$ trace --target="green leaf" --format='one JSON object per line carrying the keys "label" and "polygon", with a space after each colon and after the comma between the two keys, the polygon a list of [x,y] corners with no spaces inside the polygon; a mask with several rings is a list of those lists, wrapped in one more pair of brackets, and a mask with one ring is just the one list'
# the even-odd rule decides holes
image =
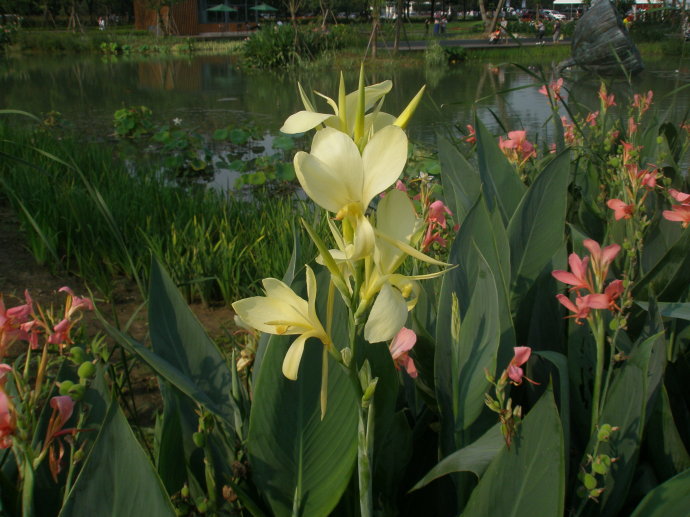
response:
{"label": "green leaf", "polygon": [[550,385],[538,402],[526,416],[518,430],[510,449],[504,447],[491,463],[473,492],[463,513],[463,517],[477,517],[509,515],[514,517],[559,516],[564,514],[565,480],[565,455],[562,428]]}
{"label": "green leaf", "polygon": [[443,185],[445,202],[454,215],[456,222],[461,225],[476,202],[481,190],[481,182],[478,172],[449,140],[441,135],[437,135],[439,159],[441,164],[441,180]]}
{"label": "green leaf", "polygon": [[657,487],[646,495],[630,517],[685,517],[688,512],[688,502],[690,499],[690,469],[687,469]]}
{"label": "green leaf", "polygon": [[634,287],[633,298],[645,298],[647,293],[650,289],[657,294],[658,299],[674,301],[684,294],[687,285],[690,281],[690,228],[682,230],[678,224],[659,218],[653,222],[646,234],[648,237],[644,244],[643,252],[641,260],[641,267],[643,274]]}
{"label": "green leaf", "polygon": [[526,189],[517,174],[516,170],[508,161],[499,148],[495,138],[488,130],[477,116],[475,116],[475,125],[477,137],[477,154],[479,171],[490,212],[497,208],[505,225],[509,222],[520,202]]}
{"label": "green leaf", "polygon": [[469,427],[484,409],[484,395],[490,386],[486,378],[485,369],[492,373],[496,368],[496,358],[500,341],[498,304],[495,280],[489,267],[479,250],[475,248],[477,254],[475,267],[467,266],[467,272],[475,275],[476,280],[467,312],[461,316],[459,339],[453,340],[452,359],[451,365],[453,377],[453,403],[456,432],[464,431]]}
{"label": "green leaf", "polygon": [[281,135],[274,136],[272,146],[275,149],[279,149],[284,151],[288,151],[292,150],[295,146],[294,138],[292,136],[281,134]]}
{"label": "green leaf", "polygon": [[[177,376],[183,376],[199,390],[205,394],[204,400],[211,400],[215,409],[231,428],[234,424],[234,414],[237,409],[230,393],[231,373],[221,352],[209,337],[168,274],[155,258],[151,264],[149,308],[149,323],[153,352],[161,359],[165,361],[164,370],[174,369],[175,373],[168,371],[163,377],[184,392],[172,379],[173,373]],[[205,402],[195,399],[199,404]]]}
{"label": "green leaf", "polygon": [[[690,321],[690,303],[683,303],[679,302],[675,303],[665,302],[657,302],[658,308],[662,316],[682,319]],[[648,302],[636,302],[636,304],[646,310],[650,307]]]}
{"label": "green leaf", "polygon": [[661,395],[650,419],[645,438],[650,459],[660,479],[668,478],[690,467],[690,457],[675,422],[668,394],[663,383],[661,389]]}
{"label": "green leaf", "polygon": [[[664,351],[664,337],[662,332],[648,338],[636,346],[628,360],[615,377],[608,394],[599,420],[600,424],[607,424],[620,428],[612,434],[608,442],[602,442],[598,450],[598,454],[606,454],[617,459],[603,483],[604,490],[596,504],[588,503],[589,515],[615,515],[624,504],[636,468],[649,398],[658,388],[661,376],[655,373],[655,363],[659,354],[663,357]],[[592,449],[596,436],[596,431],[591,438],[588,450]]]}
{"label": "green leaf", "polygon": [[319,394],[321,377],[320,372],[322,345],[312,340],[306,344],[298,379],[291,382],[281,374],[281,365],[287,349],[271,342],[267,348],[257,380],[250,420],[248,450],[254,483],[263,494],[276,516],[297,515],[313,516],[326,515],[334,508],[348,484],[355,463],[357,436],[357,405],[352,385],[344,372],[331,361],[328,382],[328,407],[324,419],[320,418]]}
{"label": "green leaf", "polygon": [[424,476],[411,490],[412,491],[422,488],[434,480],[450,473],[466,471],[473,472],[477,477],[481,477],[490,463],[505,444],[499,423],[490,428],[484,435],[471,444],[451,454],[443,459]]}
{"label": "green leaf", "polygon": [[521,301],[532,287],[545,266],[550,264],[552,258],[562,244],[565,224],[567,187],[569,180],[569,155],[567,151],[558,155],[537,177],[524,196],[511,219],[507,229],[510,242],[511,270],[511,313],[516,314]]}
{"label": "green leaf", "polygon": [[149,517],[164,517],[175,516],[175,511],[153,466],[140,446],[119,407],[115,402],[112,402],[92,449],[58,517],[91,517],[95,515],[145,515]]}

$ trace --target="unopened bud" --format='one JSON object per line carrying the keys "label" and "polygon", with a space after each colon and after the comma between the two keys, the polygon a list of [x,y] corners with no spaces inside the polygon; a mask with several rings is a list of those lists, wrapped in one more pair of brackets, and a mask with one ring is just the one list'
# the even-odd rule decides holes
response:
{"label": "unopened bud", "polygon": [[350,348],[346,347],[341,350],[341,355],[343,363],[346,367],[349,367],[352,359],[352,352]]}
{"label": "unopened bud", "polygon": [[596,478],[591,474],[587,473],[583,476],[583,484],[587,490],[592,490],[596,488],[597,484]]}
{"label": "unopened bud", "polygon": [[365,389],[364,393],[362,397],[362,404],[364,407],[368,406],[369,402],[374,395],[378,380],[378,378],[373,378],[370,382],[366,389]]}
{"label": "unopened bud", "polygon": [[80,364],[84,362],[86,358],[85,357],[85,353],[82,348],[77,346],[71,347],[69,352],[70,356],[70,360],[76,364]]}
{"label": "unopened bud", "polygon": [[66,380],[59,383],[59,391],[60,395],[64,396],[69,394],[69,391],[74,384],[71,380]]}
{"label": "unopened bud", "polygon": [[94,364],[88,361],[82,363],[79,367],[77,372],[80,379],[91,379],[95,376],[96,372],[96,368]]}
{"label": "unopened bud", "polygon": [[83,384],[73,384],[68,390],[67,394],[75,401],[81,400],[84,396],[86,388]]}
{"label": "unopened bud", "polygon": [[194,432],[192,436],[193,441],[196,446],[200,448],[204,447],[206,443],[206,438],[203,432]]}

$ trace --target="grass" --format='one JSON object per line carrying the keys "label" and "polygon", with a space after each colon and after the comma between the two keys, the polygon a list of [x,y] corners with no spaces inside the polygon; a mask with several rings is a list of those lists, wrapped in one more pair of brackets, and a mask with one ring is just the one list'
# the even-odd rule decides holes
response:
{"label": "grass", "polygon": [[252,199],[206,188],[202,185],[180,187],[161,177],[154,165],[133,169],[121,160],[113,159],[111,147],[83,142],[69,136],[58,139],[50,132],[21,130],[0,125],[0,193],[8,198],[20,218],[29,248],[38,262],[76,274],[92,288],[109,298],[119,278],[123,277],[138,283],[142,291],[147,279],[151,253],[158,255],[190,300],[229,303],[240,297],[258,293],[258,280],[267,277],[281,277],[289,261],[295,231],[306,246],[310,243],[301,227],[292,223],[302,217],[313,220],[311,206],[292,195],[278,195],[256,190]]}

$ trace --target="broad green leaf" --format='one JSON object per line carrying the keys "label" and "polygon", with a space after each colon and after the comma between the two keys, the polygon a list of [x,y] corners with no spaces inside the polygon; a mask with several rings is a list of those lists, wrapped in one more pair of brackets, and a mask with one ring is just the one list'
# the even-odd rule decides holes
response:
{"label": "broad green leaf", "polygon": [[[662,316],[682,319],[690,321],[690,303],[681,303],[683,302],[670,303],[658,302],[657,305]],[[649,306],[649,302],[637,302],[635,303],[645,310],[648,310]]]}
{"label": "broad green leaf", "polygon": [[[436,326],[435,381],[436,394],[441,413],[441,449],[443,457],[468,444],[478,436],[467,436],[459,443],[457,434],[467,428],[483,410],[483,392],[488,384],[484,376],[484,367],[494,373],[498,356],[502,349],[513,351],[514,337],[507,301],[507,281],[503,275],[508,274],[507,240],[498,214],[492,219],[481,196],[466,219],[453,243],[450,254],[450,263],[461,265],[443,276]],[[470,413],[460,408],[466,404],[472,406]],[[467,398],[468,390],[475,395]],[[484,433],[485,428],[474,431]],[[489,306],[494,308],[484,313]]]}
{"label": "broad green leaf", "polygon": [[660,479],[668,478],[690,467],[690,457],[675,422],[667,390],[662,383],[660,396],[650,419],[645,438],[648,450],[652,453],[649,456]]}
{"label": "broad green leaf", "polygon": [[490,464],[471,496],[462,517],[511,516],[515,517],[554,516],[562,516],[564,511],[565,483],[565,454],[561,423],[550,386],[537,403],[527,414],[517,432],[510,449],[504,447]]}
{"label": "broad green leaf", "polygon": [[[601,442],[597,453],[617,458],[609,473],[604,480],[602,486],[604,490],[596,504],[590,502],[586,508],[590,515],[615,515],[624,504],[636,468],[649,398],[658,388],[661,376],[654,374],[656,358],[664,353],[664,338],[662,332],[637,344],[627,362],[618,370],[605,401],[599,423],[619,427],[611,436],[608,442]],[[589,449],[590,451],[597,436],[592,436]]]}
{"label": "broad green leaf", "polygon": [[492,460],[505,444],[503,436],[501,432],[500,424],[497,424],[492,427],[483,435],[471,444],[451,454],[444,458],[423,477],[411,490],[412,491],[422,488],[434,480],[450,473],[465,471],[473,472],[477,477],[481,477]]}
{"label": "broad green leaf", "polygon": [[321,377],[320,373],[322,344],[312,341],[306,344],[297,381],[291,381],[282,376],[281,365],[287,348],[268,345],[256,384],[249,429],[248,448],[253,480],[265,497],[275,516],[294,515],[316,516],[328,514],[335,506],[349,482],[356,458],[357,406],[351,382],[343,371],[331,361],[328,382],[328,406],[325,416],[321,421],[319,398]]}
{"label": "broad green leaf", "polygon": [[466,430],[476,419],[485,407],[484,395],[490,386],[486,378],[485,369],[492,373],[496,368],[496,360],[500,341],[498,304],[496,285],[493,274],[481,253],[475,248],[477,254],[475,267],[467,266],[467,273],[476,275],[468,310],[462,315],[458,339],[453,339],[453,347],[451,355],[451,367],[453,374],[453,404],[456,433]]}
{"label": "broad green leaf", "polygon": [[537,177],[523,197],[508,225],[508,234],[510,242],[511,272],[511,312],[516,315],[521,301],[532,287],[545,266],[549,264],[553,256],[562,245],[565,225],[567,187],[569,180],[569,155],[567,151],[556,156]]}
{"label": "broad green leaf", "polygon": [[653,222],[646,234],[647,238],[644,245],[640,266],[643,274],[634,287],[633,294],[635,298],[645,298],[647,293],[651,288],[656,294],[658,299],[674,301],[685,292],[686,287],[690,280],[690,228],[683,230],[678,224],[659,218]]}
{"label": "broad green leaf", "polygon": [[481,190],[481,181],[477,171],[448,139],[439,134],[438,139],[438,151],[441,168],[441,179],[444,191],[444,197],[446,204],[454,214],[455,220],[458,224],[462,224],[465,218],[476,202]]}
{"label": "broad green leaf", "polygon": [[[158,261],[154,259],[151,266],[149,300],[149,325],[153,352],[162,359],[179,374],[183,375],[210,399],[228,426],[234,427],[234,413],[237,409],[230,393],[231,374],[223,356],[215,344],[208,336],[200,323],[187,304],[167,272],[163,268]],[[169,375],[162,375],[175,386]]]}
{"label": "broad green leaf", "polygon": [[497,141],[484,125],[479,118],[475,116],[475,124],[477,139],[477,152],[479,172],[487,199],[489,211],[493,212],[497,208],[506,226],[509,222],[518,206],[526,189],[515,169],[508,161],[499,148]]}
{"label": "broad green leaf", "polygon": [[[253,481],[276,516],[293,515],[315,516],[326,515],[334,508],[349,483],[356,459],[358,406],[352,381],[342,367],[329,358],[329,366],[326,413],[322,421],[320,403],[322,344],[317,340],[311,339],[306,343],[297,381],[288,380],[281,374],[281,367],[289,342],[286,338],[275,339],[273,335],[268,343],[256,381],[247,442]],[[331,333],[334,342],[342,346],[347,344],[347,319],[339,311],[343,306],[337,305]],[[318,274],[318,294],[317,309],[320,317],[325,323],[328,273]],[[301,284],[297,283],[292,286],[299,295]]]}
{"label": "broad green leaf", "polygon": [[[560,408],[560,415],[563,426],[563,437],[566,450],[569,450],[570,444],[570,420],[571,416],[570,409],[570,384],[568,368],[568,358],[564,355],[557,352],[549,351],[535,351],[535,355],[544,358],[556,367],[558,374],[558,405]],[[568,461],[568,457],[566,457],[566,465]]]}
{"label": "broad green leaf", "polygon": [[90,453],[58,517],[76,517],[142,515],[149,517],[170,517],[176,515],[174,509],[156,472],[134,435],[119,407],[114,401],[110,407]]}
{"label": "broad green leaf", "polygon": [[687,469],[660,485],[650,492],[645,497],[630,517],[685,517],[688,513],[688,501],[690,501],[690,469]]}

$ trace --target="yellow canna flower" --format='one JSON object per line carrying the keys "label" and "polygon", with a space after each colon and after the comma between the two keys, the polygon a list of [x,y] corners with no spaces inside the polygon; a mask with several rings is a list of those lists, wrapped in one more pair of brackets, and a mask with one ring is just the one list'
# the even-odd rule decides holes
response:
{"label": "yellow canna flower", "polygon": [[375,250],[372,264],[366,268],[366,275],[360,293],[360,305],[357,310],[359,314],[364,313],[375,296],[364,330],[364,338],[371,343],[390,340],[398,333],[405,323],[408,311],[415,306],[420,289],[417,280],[428,279],[444,274],[446,270],[424,275],[404,276],[396,272],[408,255],[422,261],[440,266],[451,265],[436,260],[420,252],[411,246],[410,242],[417,229],[419,224],[413,205],[405,193],[394,189],[386,194],[379,204],[377,211],[377,226],[375,232]]}
{"label": "yellow canna flower", "polygon": [[282,365],[282,373],[289,379],[296,381],[306,339],[313,337],[319,339],[327,348],[332,346],[331,338],[324,329],[316,313],[316,281],[314,273],[310,267],[306,265],[306,274],[308,301],[301,298],[289,287],[281,281],[274,278],[269,278],[262,280],[267,295],[243,299],[233,303],[233,308],[242,321],[260,331],[271,334],[280,335],[298,335],[289,348]]}
{"label": "yellow canna flower", "polygon": [[311,153],[299,152],[294,156],[294,164],[297,177],[306,194],[317,204],[328,211],[336,214],[336,219],[346,219],[353,229],[353,238],[348,240],[348,259],[354,260],[368,255],[374,251],[374,230],[364,213],[373,198],[393,184],[403,171],[407,156],[407,137],[401,128],[391,125],[374,134],[362,152],[348,135],[330,127],[317,132],[313,140]]}
{"label": "yellow canna flower", "polygon": [[[340,79],[339,99],[337,103],[332,99],[318,92],[316,94],[325,99],[332,109],[333,113],[321,113],[317,111],[308,99],[301,85],[297,84],[305,109],[290,116],[281,128],[282,132],[289,134],[302,133],[321,126],[336,129],[354,138],[357,144],[363,146],[358,137],[363,135],[366,141],[376,132],[389,125],[394,125],[405,128],[421,99],[425,90],[424,85],[404,110],[397,118],[387,113],[380,111],[385,95],[392,90],[392,82],[388,80],[372,85],[364,86],[363,67],[360,71],[360,86],[357,90],[346,95],[342,73]],[[358,135],[357,126],[359,120],[363,121],[362,130],[362,135]],[[372,109],[372,113],[365,113]]]}

